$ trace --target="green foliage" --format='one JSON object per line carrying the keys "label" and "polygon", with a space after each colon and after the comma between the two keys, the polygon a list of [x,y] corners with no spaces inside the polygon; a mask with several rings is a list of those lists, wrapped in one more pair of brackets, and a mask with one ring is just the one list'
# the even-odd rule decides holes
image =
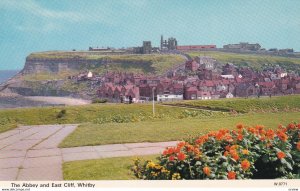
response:
{"label": "green foliage", "polygon": [[168,147],[159,158],[159,162],[155,163],[150,160],[143,163],[138,160],[135,161],[132,169],[138,179],[157,180],[184,179],[262,179],[289,178],[297,178],[300,171],[299,155],[300,149],[300,143],[299,139],[300,133],[300,124],[292,123],[285,127],[280,126],[277,131],[271,130],[266,130],[263,126],[245,127],[241,124],[236,125],[238,130],[225,130],[213,131],[199,137],[190,142],[179,142],[176,147]]}
{"label": "green foliage", "polygon": [[59,118],[61,118],[65,117],[66,113],[66,110],[64,109],[62,109],[57,115],[56,117]]}
{"label": "green foliage", "polygon": [[98,103],[105,103],[109,100],[105,99],[102,99],[96,98],[97,99],[93,99],[92,102],[93,104]]}

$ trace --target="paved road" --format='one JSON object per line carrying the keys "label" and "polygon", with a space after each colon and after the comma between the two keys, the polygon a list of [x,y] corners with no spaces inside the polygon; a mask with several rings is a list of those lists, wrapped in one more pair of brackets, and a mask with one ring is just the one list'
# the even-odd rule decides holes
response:
{"label": "paved road", "polygon": [[105,158],[125,156],[135,156],[161,153],[165,147],[174,146],[177,142],[141,143],[118,144],[95,146],[91,146],[68,148],[58,148],[59,143],[69,134],[76,129],[77,125],[42,125],[38,126],[22,126],[13,130],[0,134],[0,180],[63,180],[62,169],[62,162],[81,160]]}

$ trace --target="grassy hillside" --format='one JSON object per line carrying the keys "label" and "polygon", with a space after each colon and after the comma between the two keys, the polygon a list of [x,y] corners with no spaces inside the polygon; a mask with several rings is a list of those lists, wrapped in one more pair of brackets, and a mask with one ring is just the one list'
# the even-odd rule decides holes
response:
{"label": "grassy hillside", "polygon": [[268,98],[270,97],[252,98],[247,98],[249,99],[243,98],[224,99],[214,100],[192,100],[173,103],[167,103],[170,105],[184,106],[215,110],[229,111],[233,110],[244,113],[251,112],[267,112],[288,111],[293,110],[300,111],[300,95],[293,95],[291,96],[283,96]]}
{"label": "grassy hillside", "polygon": [[203,51],[199,52],[188,52],[186,53],[193,57],[198,56],[210,56],[216,59],[220,62],[225,63],[229,62],[239,66],[248,66],[253,68],[257,70],[261,70],[264,68],[272,66],[278,65],[284,68],[288,71],[295,71],[300,72],[300,58],[292,58],[276,56],[266,55],[245,54],[231,53],[224,52],[210,51]]}

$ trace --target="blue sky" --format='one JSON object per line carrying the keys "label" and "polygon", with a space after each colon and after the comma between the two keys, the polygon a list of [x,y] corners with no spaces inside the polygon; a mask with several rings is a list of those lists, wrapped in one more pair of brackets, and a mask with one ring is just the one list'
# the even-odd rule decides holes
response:
{"label": "blue sky", "polygon": [[90,46],[102,46],[125,47],[141,45],[143,40],[151,40],[153,45],[158,46],[161,33],[166,37],[176,37],[180,45],[197,44],[216,44],[219,48],[225,44],[243,42],[259,43],[266,48],[292,48],[300,52],[300,0],[294,0],[186,0],[91,0],[87,1],[81,0],[21,0],[0,0],[0,69],[19,69],[23,68],[26,56],[32,52],[51,50],[86,50]]}

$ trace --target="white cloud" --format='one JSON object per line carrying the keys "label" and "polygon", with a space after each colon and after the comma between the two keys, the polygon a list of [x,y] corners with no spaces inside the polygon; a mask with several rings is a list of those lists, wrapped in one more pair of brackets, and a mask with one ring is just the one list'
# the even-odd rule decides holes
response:
{"label": "white cloud", "polygon": [[36,1],[32,0],[21,1],[11,0],[6,0],[2,1],[2,0],[0,2],[0,7],[4,8],[5,9],[14,9],[18,11],[22,11],[29,14],[34,15],[40,18],[49,19],[61,19],[65,21],[74,22],[82,21],[82,20],[86,19],[85,15],[84,15],[80,13],[69,11],[63,11],[51,10],[43,7],[39,5]]}

